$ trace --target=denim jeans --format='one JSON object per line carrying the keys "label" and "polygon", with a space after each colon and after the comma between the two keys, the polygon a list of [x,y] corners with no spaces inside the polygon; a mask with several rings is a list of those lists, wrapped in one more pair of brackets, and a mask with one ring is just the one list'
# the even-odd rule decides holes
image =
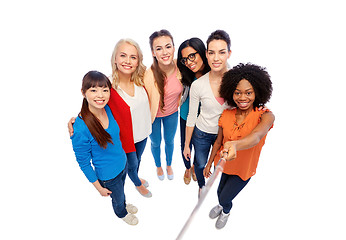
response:
{"label": "denim jeans", "polygon": [[[191,158],[190,161],[186,160],[183,153],[185,144],[186,134],[186,120],[180,117],[180,131],[181,149],[181,153],[185,167],[187,168],[185,169],[190,169],[191,167]],[[190,149],[192,149],[192,141],[190,141]]]}
{"label": "denim jeans", "polygon": [[238,194],[247,184],[250,180],[251,178],[245,181],[240,178],[239,176],[235,175],[230,175],[223,173],[222,174],[217,192],[219,203],[223,208],[224,213],[229,213],[231,209],[233,204],[232,203],[233,200]]}
{"label": "denim jeans", "polygon": [[145,148],[146,142],[147,142],[147,138],[145,138],[145,139],[137,143],[135,143],[136,152],[132,152],[125,154],[127,155],[128,167],[128,175],[131,180],[134,184],[135,186],[139,186],[142,184],[138,176],[139,167],[141,159],[141,157]]}
{"label": "denim jeans", "polygon": [[197,180],[199,187],[202,188],[205,184],[205,180],[203,175],[203,171],[208,159],[210,150],[216,139],[217,135],[218,134],[212,134],[204,132],[200,130],[195,126],[192,136],[192,137],[191,141],[195,151],[195,159],[194,163]]}
{"label": "denim jeans", "polygon": [[152,132],[150,136],[151,142],[151,151],[154,158],[156,167],[161,167],[161,151],[160,146],[162,137],[161,130],[161,125],[163,125],[163,133],[165,145],[165,149],[166,159],[167,166],[171,166],[174,147],[174,137],[177,129],[178,119],[178,111],[168,116],[162,117],[156,117],[152,125]]}
{"label": "denim jeans", "polygon": [[112,192],[110,196],[112,200],[112,205],[115,213],[119,218],[123,218],[127,215],[126,204],[124,189],[125,178],[126,178],[127,167],[125,167],[125,169],[114,178],[106,181],[100,180],[99,181],[102,187],[109,189]]}

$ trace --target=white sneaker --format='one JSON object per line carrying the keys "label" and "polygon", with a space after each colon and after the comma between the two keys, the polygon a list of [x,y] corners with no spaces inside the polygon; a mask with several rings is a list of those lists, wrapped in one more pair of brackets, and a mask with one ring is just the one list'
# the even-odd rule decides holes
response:
{"label": "white sneaker", "polygon": [[124,218],[120,218],[128,224],[131,225],[136,225],[138,224],[138,220],[136,216],[131,213],[128,213]]}
{"label": "white sneaker", "polygon": [[215,225],[217,229],[221,229],[226,225],[228,218],[230,214],[231,213],[226,214],[222,211],[217,220]]}
{"label": "white sneaker", "polygon": [[126,207],[126,211],[127,209],[128,213],[135,214],[138,212],[138,208],[131,204],[127,204]]}
{"label": "white sneaker", "polygon": [[223,209],[223,207],[222,206],[218,204],[218,205],[214,207],[210,210],[209,217],[212,219],[214,219],[220,215]]}

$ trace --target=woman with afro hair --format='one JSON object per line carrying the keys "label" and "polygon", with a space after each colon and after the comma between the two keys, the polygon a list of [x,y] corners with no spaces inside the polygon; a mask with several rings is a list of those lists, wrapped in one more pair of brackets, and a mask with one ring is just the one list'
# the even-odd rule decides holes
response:
{"label": "woman with afro hair", "polygon": [[213,219],[217,217],[216,228],[220,229],[224,227],[227,222],[232,205],[233,200],[255,174],[261,150],[264,144],[267,133],[272,128],[275,117],[273,113],[266,109],[260,108],[271,99],[272,85],[270,77],[265,68],[249,63],[247,64],[239,64],[224,74],[220,89],[220,96],[234,109],[228,109],[224,110],[219,120],[219,126],[218,135],[211,152],[210,157],[204,171],[204,176],[208,178],[211,174],[210,170],[212,163],[216,166],[220,158],[220,155],[226,156],[226,161],[217,191],[219,204],[210,210],[209,217]]}

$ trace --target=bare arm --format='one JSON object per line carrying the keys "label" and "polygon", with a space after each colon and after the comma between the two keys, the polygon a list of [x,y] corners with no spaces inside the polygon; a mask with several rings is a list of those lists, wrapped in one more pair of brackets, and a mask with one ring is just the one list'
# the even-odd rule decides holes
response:
{"label": "bare arm", "polygon": [[257,145],[260,141],[268,132],[272,125],[273,125],[275,118],[274,114],[271,112],[267,112],[263,114],[261,118],[261,122],[257,125],[249,135],[239,140],[233,141],[229,141],[225,142],[224,147],[224,151],[228,152],[227,160],[231,160],[235,158],[236,156],[236,152],[242,150],[248,149],[253,147]]}

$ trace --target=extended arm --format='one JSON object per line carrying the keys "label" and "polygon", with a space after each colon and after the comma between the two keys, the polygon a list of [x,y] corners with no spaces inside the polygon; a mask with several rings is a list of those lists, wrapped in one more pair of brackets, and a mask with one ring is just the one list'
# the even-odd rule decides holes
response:
{"label": "extended arm", "polygon": [[263,114],[261,118],[261,122],[256,126],[250,134],[243,138],[239,140],[233,141],[229,141],[225,142],[224,147],[224,151],[229,153],[228,154],[226,159],[229,160],[236,158],[236,152],[242,150],[248,149],[253,147],[257,145],[260,141],[268,132],[272,126],[274,122],[275,118],[274,114],[271,112],[267,112]]}

